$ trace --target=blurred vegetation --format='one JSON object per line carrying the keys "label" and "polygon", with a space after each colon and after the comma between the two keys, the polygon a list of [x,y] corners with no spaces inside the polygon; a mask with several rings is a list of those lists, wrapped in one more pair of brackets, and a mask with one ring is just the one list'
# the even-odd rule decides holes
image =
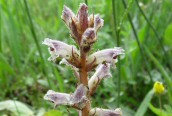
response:
{"label": "blurred vegetation", "polygon": [[[160,115],[169,116],[172,112],[172,27],[172,0],[92,0],[88,0],[89,12],[90,13],[100,14],[104,21],[104,26],[98,34],[98,41],[94,46],[93,52],[99,49],[110,48],[119,45],[125,49],[125,57],[121,57],[116,69],[112,69],[113,78],[103,81],[92,99],[93,107],[97,106],[105,108],[115,108],[119,105],[123,112],[124,116],[143,116],[141,115],[149,116]],[[44,100],[43,97],[47,90],[51,89],[57,91],[70,93],[76,86],[76,79],[69,67],[61,65],[56,65],[46,60],[50,56],[46,47],[41,44],[46,37],[63,41],[70,44],[74,44],[73,40],[70,38],[68,29],[60,18],[64,4],[76,12],[80,3],[84,2],[84,0],[4,0],[0,0],[0,85],[0,115],[6,114],[10,115],[12,111],[14,115],[25,115],[22,110],[26,110],[32,115],[42,115],[47,111],[51,111],[44,115],[49,116],[54,113],[57,116],[62,114],[65,115],[76,115],[76,111],[70,108],[63,106],[56,108],[59,111],[52,110],[54,105]],[[153,83],[158,80],[164,83],[166,91],[161,97],[162,105],[162,109],[160,109],[158,97],[152,93]]]}

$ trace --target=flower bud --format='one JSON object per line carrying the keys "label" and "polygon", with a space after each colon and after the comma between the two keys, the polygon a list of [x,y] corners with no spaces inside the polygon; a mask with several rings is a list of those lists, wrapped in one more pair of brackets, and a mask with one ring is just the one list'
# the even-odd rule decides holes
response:
{"label": "flower bud", "polygon": [[61,17],[68,27],[69,27],[70,23],[71,23],[71,19],[75,17],[75,15],[72,11],[71,9],[66,6],[65,5],[62,13],[62,16]]}
{"label": "flower bud", "polygon": [[88,52],[90,50],[90,46],[94,43],[95,43],[96,39],[96,33],[94,29],[92,28],[88,28],[84,33],[82,37],[82,41],[81,44],[85,52]]}
{"label": "flower bud", "polygon": [[120,47],[116,47],[112,49],[107,49],[99,51],[94,53],[88,57],[88,64],[92,62],[92,60],[93,62],[95,58],[96,60],[94,63],[94,65],[96,65],[100,64],[104,62],[108,63],[112,63],[112,64],[117,62],[117,56],[123,54],[124,54],[124,50]]}
{"label": "flower bud", "polygon": [[78,18],[79,22],[81,31],[84,32],[88,27],[88,6],[87,5],[83,3],[84,4],[80,4],[80,8],[79,9],[77,17],[78,15]]}
{"label": "flower bud", "polygon": [[73,57],[74,55],[76,59],[77,58],[79,57],[79,54],[75,46],[69,45],[60,41],[54,40],[52,40],[48,38],[46,38],[43,42],[43,44],[47,45],[48,47],[49,45],[49,51],[51,55],[52,56],[48,59],[54,61],[55,61],[57,57],[58,59],[58,57],[68,59],[66,60],[71,60]]}
{"label": "flower bud", "polygon": [[160,94],[162,94],[164,91],[165,90],[163,84],[160,82],[156,81],[154,84],[153,88],[155,92],[155,93]]}
{"label": "flower bud", "polygon": [[90,110],[89,116],[122,116],[122,113],[120,109],[119,108],[115,110],[104,109],[98,108],[94,108]]}
{"label": "flower bud", "polygon": [[98,85],[101,81],[103,78],[110,77],[112,76],[110,72],[110,64],[106,63],[108,64],[100,64],[97,68],[95,73],[89,80],[88,85],[91,96],[92,95],[96,89]]}

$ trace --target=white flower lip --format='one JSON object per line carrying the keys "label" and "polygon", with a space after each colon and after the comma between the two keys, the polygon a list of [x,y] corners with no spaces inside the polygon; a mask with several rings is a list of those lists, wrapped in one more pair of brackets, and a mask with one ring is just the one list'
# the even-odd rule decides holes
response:
{"label": "white flower lip", "polygon": [[78,52],[75,46],[69,45],[63,42],[56,40],[54,40],[47,38],[42,42],[44,43],[41,43],[46,45],[49,46],[49,51],[51,55],[52,56],[48,59],[53,61],[57,60],[55,59],[59,57],[61,58],[70,59],[72,56],[72,51],[75,55],[76,54],[79,56]]}

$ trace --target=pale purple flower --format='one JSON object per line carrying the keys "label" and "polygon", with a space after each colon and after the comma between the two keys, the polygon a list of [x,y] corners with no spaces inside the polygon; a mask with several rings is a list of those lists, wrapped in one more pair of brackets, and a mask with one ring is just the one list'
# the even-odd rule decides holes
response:
{"label": "pale purple flower", "polygon": [[108,63],[104,63],[106,64],[101,64],[97,67],[96,71],[93,76],[89,79],[88,86],[91,93],[92,95],[103,78],[110,77],[112,76],[110,72],[110,64]]}
{"label": "pale purple flower", "polygon": [[92,60],[93,62],[95,58],[96,60],[94,63],[94,65],[97,65],[105,62],[108,63],[112,63],[112,64],[117,62],[117,56],[123,54],[124,54],[124,50],[120,47],[114,47],[116,48],[102,50],[94,53],[88,57],[88,64],[92,62]]}
{"label": "pale purple flower", "polygon": [[55,59],[59,57],[61,58],[64,58],[68,60],[72,58],[73,56],[71,55],[74,55],[77,59],[79,56],[79,54],[75,46],[69,45],[63,42],[56,40],[54,40],[47,38],[43,41],[43,44],[47,45],[48,47],[49,45],[49,51],[51,55],[52,56],[48,59],[53,61],[57,60]]}
{"label": "pale purple flower", "polygon": [[45,100],[48,100],[53,102],[56,106],[59,105],[65,105],[74,106],[78,108],[78,109],[82,109],[85,105],[86,101],[87,103],[87,99],[86,95],[88,90],[87,87],[86,87],[82,84],[80,84],[77,88],[73,94],[69,94],[56,92],[52,90],[49,90],[44,97]]}
{"label": "pale purple flower", "polygon": [[104,109],[98,108],[94,108],[90,110],[89,116],[122,116],[122,112],[121,109],[118,108],[114,110]]}
{"label": "pale purple flower", "polygon": [[68,105],[70,102],[71,95],[69,94],[56,92],[52,90],[49,90],[44,97],[45,100],[48,100],[52,102],[56,105]]}

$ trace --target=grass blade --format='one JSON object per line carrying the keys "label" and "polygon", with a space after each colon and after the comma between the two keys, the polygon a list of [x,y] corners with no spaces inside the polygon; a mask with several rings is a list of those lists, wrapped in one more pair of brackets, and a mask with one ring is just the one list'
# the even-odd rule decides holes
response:
{"label": "grass blade", "polygon": [[136,114],[134,115],[137,116],[144,116],[144,115],[146,112],[150,102],[154,94],[154,92],[152,88],[147,94],[142,102],[137,110]]}

